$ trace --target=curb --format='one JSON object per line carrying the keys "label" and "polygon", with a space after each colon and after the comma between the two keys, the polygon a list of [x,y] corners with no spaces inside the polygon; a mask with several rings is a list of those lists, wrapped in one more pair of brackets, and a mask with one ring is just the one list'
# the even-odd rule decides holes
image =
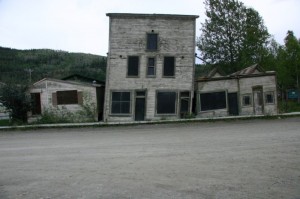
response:
{"label": "curb", "polygon": [[168,120],[163,120],[147,121],[119,122],[103,122],[81,123],[69,123],[47,124],[39,124],[31,125],[9,126],[0,126],[0,131],[3,130],[22,130],[31,129],[54,128],[66,128],[89,127],[99,127],[122,126],[139,125],[152,124],[161,124],[178,123],[201,122],[212,122],[219,121],[240,120],[263,119],[278,119],[292,117],[296,117],[300,116],[300,112],[295,112],[293,113],[288,113],[280,114],[269,116],[264,115],[242,116],[229,116],[225,117],[203,118],[184,119]]}

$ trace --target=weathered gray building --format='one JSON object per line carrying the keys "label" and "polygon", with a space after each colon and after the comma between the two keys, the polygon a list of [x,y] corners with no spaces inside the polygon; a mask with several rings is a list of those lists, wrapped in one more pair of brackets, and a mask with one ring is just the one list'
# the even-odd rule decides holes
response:
{"label": "weathered gray building", "polygon": [[213,117],[218,117],[232,115],[274,115],[278,113],[277,106],[276,74],[274,71],[265,71],[257,65],[254,65],[241,70],[225,77],[216,70],[211,71],[207,76],[201,77],[197,80],[197,117],[202,117],[206,118]]}
{"label": "weathered gray building", "polygon": [[167,118],[178,118],[191,112],[194,87],[195,51],[195,23],[198,16],[190,15],[139,14],[110,13],[106,15],[110,18],[109,29],[109,50],[107,60],[106,91],[105,93],[104,116],[104,121],[114,121],[155,120]]}
{"label": "weathered gray building", "polygon": [[36,121],[38,119],[47,112],[56,115],[60,117],[63,114],[69,114],[68,117],[70,117],[70,115],[74,116],[74,122],[80,122],[92,120],[97,121],[102,119],[103,111],[104,89],[104,84],[99,84],[91,82],[90,83],[84,82],[69,81],[56,79],[45,78],[34,83],[29,90],[31,96],[32,102],[32,110],[28,113],[29,121],[30,122]]}

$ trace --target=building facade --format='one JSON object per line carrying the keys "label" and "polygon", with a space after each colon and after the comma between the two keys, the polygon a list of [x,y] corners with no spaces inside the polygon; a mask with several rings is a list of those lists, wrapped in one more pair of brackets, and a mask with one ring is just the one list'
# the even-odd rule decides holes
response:
{"label": "building facade", "polygon": [[275,115],[278,113],[277,104],[276,73],[272,71],[265,71],[257,65],[253,65],[230,75],[224,76],[219,73],[215,70],[215,72],[206,77],[202,77],[197,80],[197,117],[209,118],[226,116],[247,115],[249,116],[254,115]]}
{"label": "building facade", "polygon": [[194,96],[195,45],[195,37],[196,19],[199,16],[189,15],[136,14],[110,13],[106,15],[109,17],[109,50],[107,58],[107,64],[106,87],[104,105],[104,121],[133,121],[154,120],[178,118],[191,113],[192,107],[192,100]]}

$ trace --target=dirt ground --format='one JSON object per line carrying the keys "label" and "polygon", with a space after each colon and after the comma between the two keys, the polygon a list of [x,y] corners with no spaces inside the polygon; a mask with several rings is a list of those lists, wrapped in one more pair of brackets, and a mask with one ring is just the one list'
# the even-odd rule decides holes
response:
{"label": "dirt ground", "polygon": [[300,118],[288,118],[290,119],[234,121],[226,122],[147,125],[120,127],[52,129],[17,131],[0,131],[0,199],[11,198],[16,199],[85,198],[114,199],[172,198],[235,199],[246,198],[277,198],[300,199]]}

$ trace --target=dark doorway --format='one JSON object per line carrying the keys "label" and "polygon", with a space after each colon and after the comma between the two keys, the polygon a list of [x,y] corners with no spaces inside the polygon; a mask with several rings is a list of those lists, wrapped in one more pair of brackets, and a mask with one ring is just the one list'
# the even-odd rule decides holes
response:
{"label": "dark doorway", "polygon": [[229,111],[229,115],[239,115],[238,101],[238,97],[237,93],[228,93],[228,101]]}
{"label": "dark doorway", "polygon": [[135,105],[135,121],[144,121],[145,119],[145,109],[146,111],[145,104],[145,96],[146,92],[144,91],[138,91],[136,92]]}
{"label": "dark doorway", "polygon": [[31,93],[32,110],[32,114],[35,115],[40,115],[41,113],[41,104],[40,93]]}

